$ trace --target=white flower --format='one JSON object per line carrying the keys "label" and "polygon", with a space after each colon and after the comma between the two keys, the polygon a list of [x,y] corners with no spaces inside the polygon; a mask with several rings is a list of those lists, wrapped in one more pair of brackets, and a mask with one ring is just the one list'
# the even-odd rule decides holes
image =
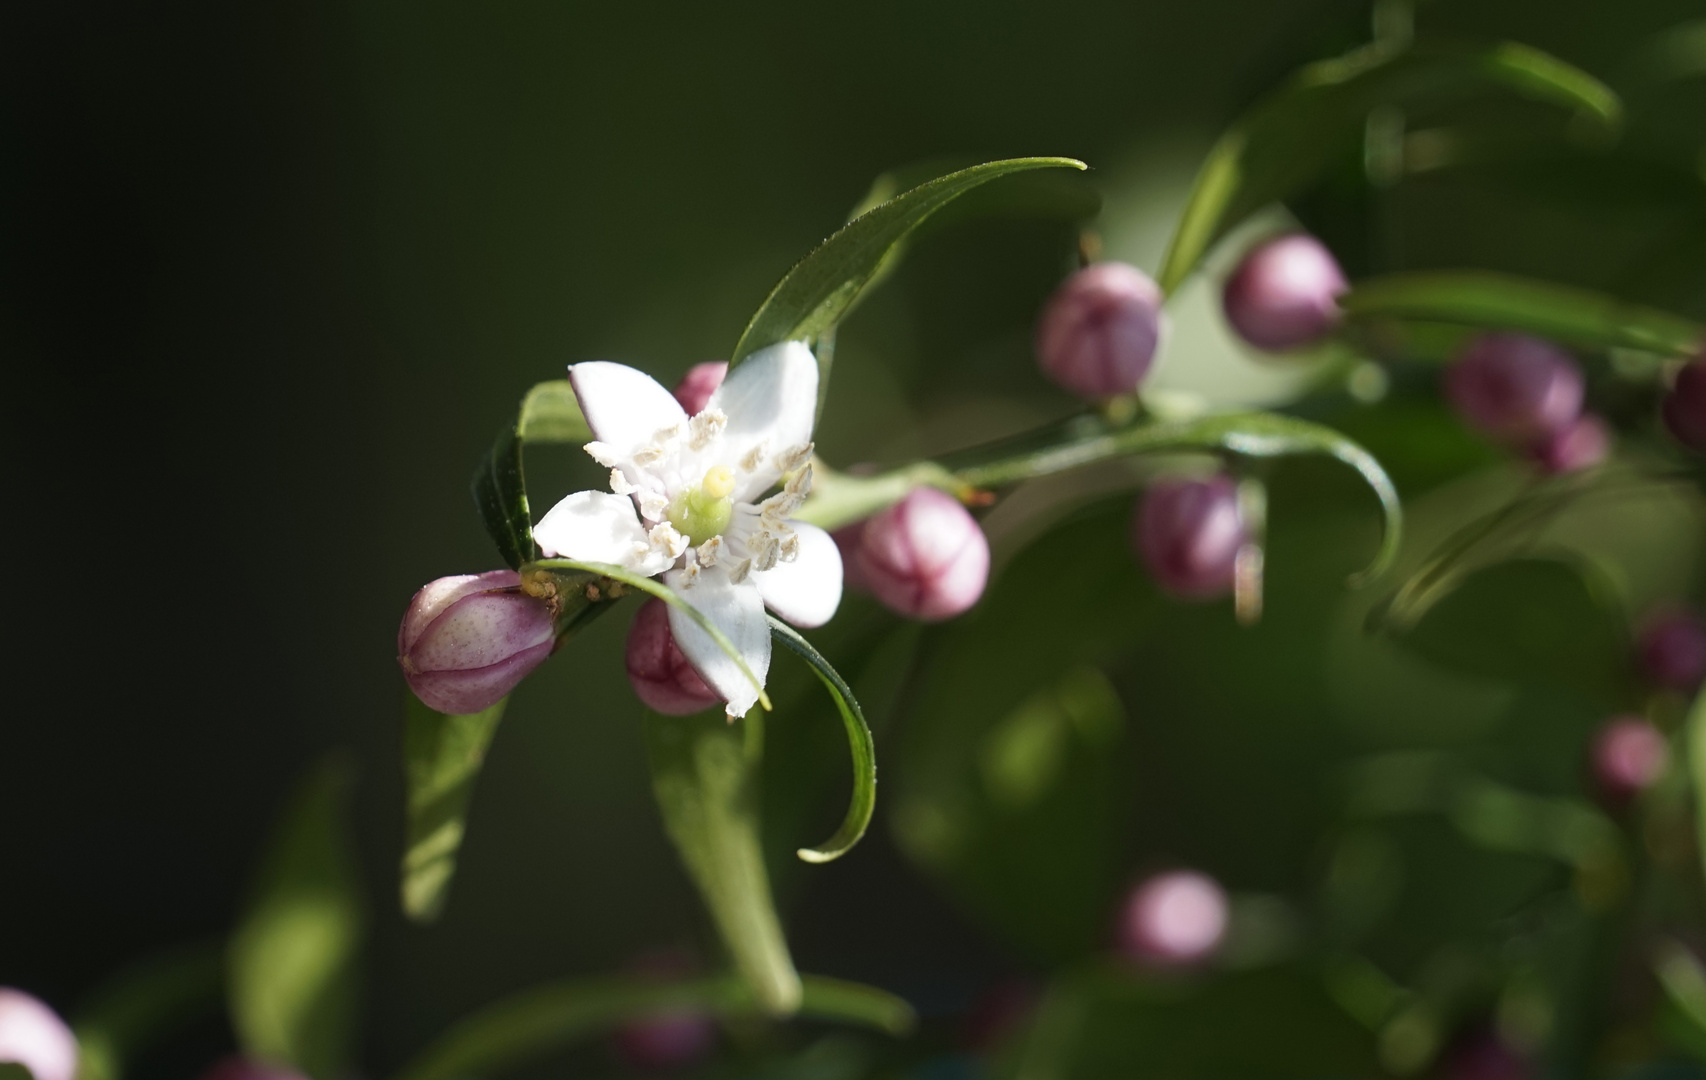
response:
{"label": "white flower", "polygon": [[[612,564],[663,580],[728,637],[760,682],[766,678],[772,645],[764,607],[799,627],[821,626],[836,612],[843,588],[840,551],[825,530],[790,519],[811,487],[811,435],[817,400],[818,367],[808,346],[790,341],[757,352],[735,367],[699,414],[690,418],[669,391],[640,370],[602,361],[571,365],[569,378],[595,439],[584,449],[610,472],[611,492],[580,491],[558,502],[534,527],[534,538],[546,556]],[[689,661],[727,703],[730,716],[743,716],[757,700],[758,692],[740,668],[691,617],[670,607],[670,630]]]}

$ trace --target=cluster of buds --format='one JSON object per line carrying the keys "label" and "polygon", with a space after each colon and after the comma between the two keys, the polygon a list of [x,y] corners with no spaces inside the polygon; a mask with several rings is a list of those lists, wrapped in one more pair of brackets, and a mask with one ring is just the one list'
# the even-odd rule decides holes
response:
{"label": "cluster of buds", "polygon": [[1526,335],[1500,332],[1478,335],[1458,355],[1445,376],[1446,394],[1462,420],[1489,438],[1523,452],[1543,470],[1555,474],[1588,468],[1602,462],[1610,450],[1610,431],[1598,417],[1583,413],[1584,380],[1580,369],[1569,355],[1549,342]]}

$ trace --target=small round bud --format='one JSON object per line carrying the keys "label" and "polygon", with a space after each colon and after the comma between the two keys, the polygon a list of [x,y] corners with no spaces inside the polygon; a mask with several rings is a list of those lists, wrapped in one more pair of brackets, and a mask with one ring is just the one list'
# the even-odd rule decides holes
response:
{"label": "small round bud", "polygon": [[727,374],[728,363],[719,361],[709,361],[695,365],[689,369],[673,392],[677,400],[689,416],[694,416],[702,412],[715,390],[720,386]]}
{"label": "small round bud", "polygon": [[1159,587],[1181,599],[1207,599],[1226,593],[1233,585],[1238,551],[1249,537],[1239,509],[1236,485],[1225,475],[1204,480],[1170,480],[1153,484],[1140,500],[1133,525],[1133,539],[1137,551]]}
{"label": "small round bud", "polygon": [[1626,801],[1659,780],[1669,763],[1669,749],[1665,737],[1648,722],[1637,716],[1620,716],[1606,723],[1595,737],[1592,749],[1592,766],[1594,775],[1602,791],[1614,801]]}
{"label": "small round bud", "polygon": [[307,1080],[301,1074],[286,1068],[257,1061],[238,1055],[233,1055],[219,1061],[201,1075],[201,1080]]}
{"label": "small round bud", "polygon": [[672,636],[669,626],[667,605],[659,599],[648,599],[635,615],[627,639],[625,664],[630,683],[639,699],[654,711],[668,715],[688,715],[719,705],[722,701],[691,665]]}
{"label": "small round bud", "polygon": [[1251,249],[1224,285],[1223,306],[1228,321],[1243,340],[1262,351],[1282,352],[1314,343],[1330,335],[1342,316],[1336,299],[1347,289],[1347,282],[1333,255],[1318,240],[1305,234],[1290,234],[1266,241]]}
{"label": "small round bud", "polygon": [[1492,438],[1530,444],[1565,428],[1580,415],[1584,392],[1583,376],[1570,356],[1547,341],[1515,333],[1488,333],[1475,338],[1459,355],[1446,374],[1446,391],[1458,413],[1466,422]]}
{"label": "small round bud", "polygon": [[1151,966],[1180,967],[1200,963],[1213,955],[1223,941],[1229,920],[1229,904],[1223,889],[1211,878],[1195,871],[1173,871],[1152,876],[1131,892],[1120,913],[1119,942],[1122,952],[1134,961]]}
{"label": "small round bud", "polygon": [[1105,262],[1086,267],[1069,277],[1047,301],[1036,328],[1035,346],[1042,370],[1052,380],[1074,394],[1090,399],[1134,392],[1150,367],[1165,327],[1160,289],[1149,277],[1135,267],[1123,263]]}
{"label": "small round bud", "polygon": [[1661,687],[1684,692],[1693,692],[1706,676],[1706,623],[1690,611],[1672,610],[1660,613],[1649,620],[1641,633],[1638,643],[1638,655],[1642,671],[1651,681]]}
{"label": "small round bud", "polygon": [[1677,440],[1697,452],[1706,453],[1706,356],[1689,363],[1681,369],[1662,403],[1661,414],[1666,427]]}
{"label": "small round bud", "polygon": [[0,987],[0,1063],[13,1063],[26,1067],[36,1080],[74,1080],[77,1069],[78,1047],[76,1039],[69,1027],[50,1007],[30,994],[12,988]]}
{"label": "small round bud", "polygon": [[1547,474],[1558,475],[1584,470],[1601,464],[1609,454],[1612,442],[1611,429],[1598,417],[1591,414],[1584,414],[1553,433],[1543,436],[1528,448],[1529,457]]}
{"label": "small round bud", "polygon": [[476,713],[498,702],[551,653],[556,638],[549,604],[519,591],[520,575],[508,569],[479,574],[441,578],[422,588],[412,600],[404,616],[398,635],[398,661],[413,692],[429,707],[448,714]]}
{"label": "small round bud", "polygon": [[894,505],[867,520],[858,533],[850,579],[874,594],[883,604],[902,616],[927,621],[940,621],[963,613],[979,600],[987,583],[990,561],[988,542],[976,520],[956,499],[935,488],[919,487]]}
{"label": "small round bud", "polygon": [[[647,1071],[679,1068],[700,1061],[710,1053],[717,1039],[717,1025],[707,1013],[691,1008],[674,1008],[629,1020],[616,1029],[614,1043],[617,1054],[633,1067]],[[667,951],[643,956],[629,966],[631,972],[646,981],[664,981],[680,979],[693,974],[695,966],[689,956]]]}

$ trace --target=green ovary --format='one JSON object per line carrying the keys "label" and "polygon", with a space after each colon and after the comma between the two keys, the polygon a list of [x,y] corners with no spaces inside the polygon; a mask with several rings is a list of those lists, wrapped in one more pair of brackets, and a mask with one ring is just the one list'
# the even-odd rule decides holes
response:
{"label": "green ovary", "polygon": [[700,544],[722,533],[728,526],[732,518],[734,477],[731,470],[725,466],[716,466],[709,470],[698,488],[688,490],[677,496],[668,507],[668,522],[694,544]]}

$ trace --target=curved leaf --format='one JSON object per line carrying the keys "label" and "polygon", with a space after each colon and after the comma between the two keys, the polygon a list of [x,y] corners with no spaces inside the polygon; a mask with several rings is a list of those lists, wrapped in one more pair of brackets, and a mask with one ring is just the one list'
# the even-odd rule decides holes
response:
{"label": "curved leaf", "polygon": [[1368,113],[1385,106],[1407,107],[1496,87],[1575,111],[1609,130],[1621,120],[1621,106],[1615,94],[1599,80],[1556,58],[1527,46],[1508,43],[1484,49],[1421,44],[1399,53],[1377,45],[1302,69],[1288,84],[1240,118],[1215,144],[1199,173],[1158,276],[1162,288],[1170,293],[1186,278],[1213,245],[1258,208],[1294,196],[1321,175],[1333,160],[1362,136]]}
{"label": "curved leaf", "polygon": [[875,807],[876,765],[873,739],[863,713],[848,684],[820,653],[797,632],[773,616],[769,616],[772,635],[808,663],[834,699],[847,731],[853,768],[853,791],[849,807],[842,824],[831,838],[814,848],[801,848],[796,852],[800,859],[811,863],[825,863],[840,857],[862,838],[871,820]]}
{"label": "curved leaf", "polygon": [[1085,170],[1084,163],[1070,158],[1036,157],[989,162],[932,180],[871,208],[831,236],[798,263],[782,278],[751,319],[731,356],[731,367],[760,349],[786,341],[815,339],[836,325],[880,271],[889,251],[930,215],[965,192],[1000,176],[1032,169],[1063,167]]}
{"label": "curved leaf", "polygon": [[540,556],[532,538],[530,509],[527,497],[523,461],[524,446],[529,443],[583,443],[592,437],[570,383],[565,379],[537,383],[524,397],[515,423],[500,433],[479,466],[471,482],[471,492],[484,525],[506,564],[513,569]]}
{"label": "curved leaf", "polygon": [[[666,1011],[698,1010],[726,1020],[751,1017],[757,1010],[749,989],[738,977],[718,976],[667,984],[632,978],[575,980],[534,988],[488,1006],[455,1025],[396,1075],[396,1080],[455,1080],[472,1075],[493,1076],[627,1020]],[[815,976],[802,977],[801,1016],[866,1026],[896,1036],[909,1032],[917,1019],[906,1001],[873,987]]]}
{"label": "curved leaf", "polygon": [[1671,313],[1624,302],[1592,291],[1492,272],[1461,271],[1396,274],[1359,282],[1340,299],[1347,316],[1359,320],[1390,319],[1423,321],[1527,332],[1594,349],[1621,347],[1679,356],[1693,355],[1706,341],[1706,327]]}
{"label": "curved leaf", "polygon": [[468,803],[487,750],[507,704],[507,696],[480,713],[464,715],[443,714],[429,708],[411,693],[406,701],[403,752],[406,787],[407,837],[401,864],[400,896],[403,910],[409,918],[422,923],[435,921],[444,907],[464,833]]}

